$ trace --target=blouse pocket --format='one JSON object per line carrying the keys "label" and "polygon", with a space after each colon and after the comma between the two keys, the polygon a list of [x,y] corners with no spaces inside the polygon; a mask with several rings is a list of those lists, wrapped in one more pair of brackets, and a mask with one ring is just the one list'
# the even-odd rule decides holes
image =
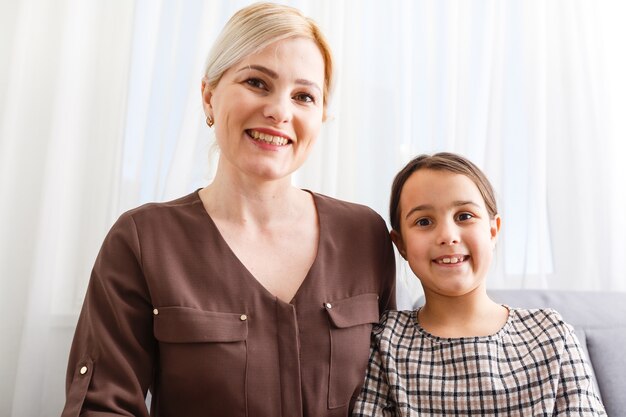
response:
{"label": "blouse pocket", "polygon": [[68,389],[66,403],[61,417],[78,417],[80,413],[92,376],[93,360],[87,359],[77,365],[74,374],[71,384]]}
{"label": "blouse pocket", "polygon": [[378,294],[370,294],[364,294],[337,301],[331,301],[325,304],[331,324],[330,329],[330,342],[331,346],[328,402],[328,408],[334,408],[347,406],[356,390],[363,384],[369,356],[370,338],[372,325],[379,322]]}
{"label": "blouse pocket", "polygon": [[200,343],[245,341],[248,333],[247,318],[246,314],[229,313],[206,311],[182,307],[164,307],[166,308],[155,309],[154,330],[156,338],[161,342],[174,343]]}
{"label": "blouse pocket", "polygon": [[[246,404],[247,354],[248,316],[244,314],[206,311],[182,307],[162,307],[154,310],[154,335],[159,342],[159,353],[158,380],[155,398],[158,402],[157,407],[164,415],[177,415],[181,411],[176,409],[181,404],[193,404],[211,416],[246,416]],[[228,410],[221,408],[228,405]],[[226,397],[231,401],[223,401]]]}

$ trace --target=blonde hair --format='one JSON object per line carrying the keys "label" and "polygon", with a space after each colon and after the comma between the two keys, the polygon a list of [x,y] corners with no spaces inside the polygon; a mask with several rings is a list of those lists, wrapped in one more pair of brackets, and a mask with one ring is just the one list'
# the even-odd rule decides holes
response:
{"label": "blonde hair", "polygon": [[324,119],[333,84],[333,60],[329,44],[318,25],[311,19],[305,16],[297,8],[271,3],[255,3],[236,12],[225,25],[210,51],[206,65],[205,76],[208,86],[212,88],[216,87],[224,73],[235,64],[250,55],[263,49],[272,43],[285,39],[296,37],[301,37],[314,41],[318,47],[324,59],[324,84],[323,89]]}

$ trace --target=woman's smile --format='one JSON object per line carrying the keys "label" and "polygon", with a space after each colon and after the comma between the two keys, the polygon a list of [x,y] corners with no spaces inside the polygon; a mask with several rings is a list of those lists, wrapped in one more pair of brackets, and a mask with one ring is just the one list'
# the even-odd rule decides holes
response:
{"label": "woman's smile", "polygon": [[288,137],[283,135],[276,132],[258,129],[250,129],[245,131],[253,140],[264,143],[280,147],[281,146],[285,146],[293,142]]}

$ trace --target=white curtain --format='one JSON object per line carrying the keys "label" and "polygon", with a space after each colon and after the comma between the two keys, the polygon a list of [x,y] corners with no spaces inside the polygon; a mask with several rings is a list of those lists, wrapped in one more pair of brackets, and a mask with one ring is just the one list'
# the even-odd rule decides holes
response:
{"label": "white curtain", "polygon": [[[338,82],[329,119],[310,159],[293,179],[299,186],[371,206],[387,219],[388,190],[396,170],[418,153],[446,150],[462,153],[481,165],[496,187],[504,225],[489,285],[500,288],[545,288],[626,291],[625,242],[626,170],[625,165],[626,61],[623,50],[625,6],[618,0],[403,1],[345,0],[284,0],[317,20],[328,36],[336,57]],[[93,261],[106,231],[121,212],[144,202],[174,198],[208,183],[214,168],[210,131],[204,124],[199,89],[204,59],[215,36],[232,13],[251,1],[165,0],[0,0],[0,257],[0,416],[26,417],[59,415],[64,399],[64,376],[69,346]],[[402,308],[410,308],[419,293],[417,281],[400,262],[398,299]]]}

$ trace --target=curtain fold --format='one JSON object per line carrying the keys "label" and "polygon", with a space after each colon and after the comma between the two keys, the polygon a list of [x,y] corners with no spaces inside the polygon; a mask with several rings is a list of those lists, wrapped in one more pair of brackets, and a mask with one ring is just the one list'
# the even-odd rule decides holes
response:
{"label": "curtain fold", "polygon": [[2,230],[0,234],[2,342],[0,346],[0,414],[8,416],[46,416],[58,414],[63,400],[64,376],[69,342],[95,255],[114,214],[125,111],[133,3],[124,0],[103,2],[23,0],[14,11],[13,44],[4,50],[2,60],[10,64],[2,106],[0,154],[0,183]]}
{"label": "curtain fold", "polygon": [[[285,0],[319,22],[333,47],[337,66],[337,83],[327,122],[307,163],[294,176],[295,185],[372,207],[387,219],[388,194],[394,174],[415,155],[445,150],[463,153],[483,168],[494,184],[503,218],[503,230],[489,284],[493,288],[528,288],[626,290],[625,244],[626,168],[626,120],[626,59],[622,51],[626,28],[621,21],[626,8],[620,1],[564,0],[457,1]],[[94,259],[108,228],[123,211],[143,203],[175,198],[207,184],[215,168],[211,131],[206,127],[199,92],[204,63],[210,46],[229,16],[252,1],[97,0],[8,0],[0,1],[0,59],[7,64],[0,67],[0,333],[0,416],[25,417],[59,415],[64,399],[64,377],[69,345]],[[407,266],[398,261],[398,300],[402,308],[410,308],[420,294],[419,284]]]}

